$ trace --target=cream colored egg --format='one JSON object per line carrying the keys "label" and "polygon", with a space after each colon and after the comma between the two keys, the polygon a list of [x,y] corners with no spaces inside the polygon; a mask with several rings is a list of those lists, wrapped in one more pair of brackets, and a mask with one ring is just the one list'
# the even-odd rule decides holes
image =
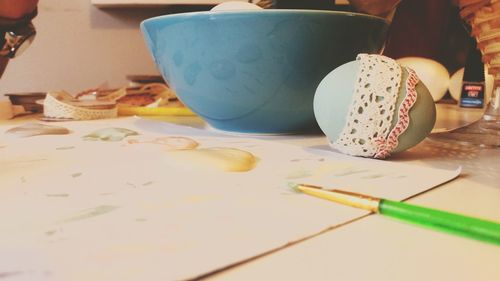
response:
{"label": "cream colored egg", "polygon": [[[460,99],[462,84],[464,72],[464,68],[462,68],[458,70],[451,76],[449,86],[449,91],[453,99],[457,101],[461,100]],[[488,74],[487,69],[485,66],[485,100],[486,104],[488,102],[492,92],[493,91],[494,77],[493,75]]]}
{"label": "cream colored egg", "polygon": [[213,11],[222,11],[243,10],[257,10],[262,9],[262,8],[254,4],[246,2],[240,1],[228,1],[217,5],[210,10]]}
{"label": "cream colored egg", "polygon": [[172,156],[175,160],[177,164],[186,168],[208,171],[237,172],[244,172],[252,170],[255,167],[258,160],[252,153],[235,148],[221,147],[213,147],[211,148],[203,148],[187,150],[181,150],[171,151],[170,156]]}
{"label": "cream colored egg", "polygon": [[434,101],[439,101],[446,93],[448,89],[450,77],[448,70],[444,66],[438,62],[430,59],[419,57],[405,57],[396,60],[400,65],[412,68],[417,74],[423,83],[425,84],[432,96]]}

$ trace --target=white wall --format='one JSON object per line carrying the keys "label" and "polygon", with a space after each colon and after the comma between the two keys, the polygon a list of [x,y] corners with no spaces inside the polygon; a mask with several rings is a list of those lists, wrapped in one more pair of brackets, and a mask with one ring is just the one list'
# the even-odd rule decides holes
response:
{"label": "white wall", "polygon": [[34,22],[37,29],[37,36],[31,47],[23,54],[10,62],[3,76],[0,80],[0,95],[11,92],[45,91],[62,89],[72,93],[95,87],[106,82],[112,87],[124,86],[128,81],[124,78],[128,74],[158,74],[147,50],[141,33],[139,29],[139,23],[144,19],[166,13],[165,8],[149,9],[100,9],[91,5],[89,0],[40,0],[39,7],[39,13]]}

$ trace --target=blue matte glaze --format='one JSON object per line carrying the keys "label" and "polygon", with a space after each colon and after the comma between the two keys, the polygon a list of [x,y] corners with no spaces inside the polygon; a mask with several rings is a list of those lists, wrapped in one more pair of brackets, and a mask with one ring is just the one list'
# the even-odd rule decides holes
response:
{"label": "blue matte glaze", "polygon": [[185,104],[214,127],[223,130],[253,133],[296,133],[316,127],[312,104],[315,89],[326,74],[336,67],[355,58],[358,53],[378,53],[383,46],[388,26],[387,22],[380,18],[358,14],[326,11],[294,10],[262,10],[251,11],[197,12],[156,17],[142,22],[141,27],[148,47],[159,70]]}
{"label": "blue matte glaze", "polygon": [[339,136],[346,123],[352,100],[352,96],[354,92],[355,81],[358,70],[359,61],[353,61],[342,65],[330,72],[320,83],[315,93],[313,106],[316,119],[321,129],[330,140],[336,140]]}

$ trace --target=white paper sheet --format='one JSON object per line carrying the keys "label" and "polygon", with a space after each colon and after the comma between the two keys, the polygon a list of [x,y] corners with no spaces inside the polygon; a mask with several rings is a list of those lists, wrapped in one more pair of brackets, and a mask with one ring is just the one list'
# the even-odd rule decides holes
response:
{"label": "white paper sheet", "polygon": [[[150,280],[176,280],[193,278],[278,248],[364,215],[366,212],[297,193],[289,187],[297,182],[338,188],[398,200],[407,198],[455,178],[460,172],[434,169],[384,161],[353,158],[331,152],[307,149],[277,142],[223,135],[213,132],[134,118],[80,122],[56,123],[72,130],[70,135],[40,136],[18,139],[6,138],[4,132],[12,126],[0,126],[0,236],[0,272],[22,280]],[[259,159],[254,169],[246,172],[209,171],[178,162],[164,146],[149,143],[129,144],[130,139],[146,140],[166,136],[185,136],[197,141],[200,148],[219,147],[238,148],[252,153]],[[104,127],[120,127],[137,131],[142,135],[128,137],[118,142],[84,141],[82,136]]]}

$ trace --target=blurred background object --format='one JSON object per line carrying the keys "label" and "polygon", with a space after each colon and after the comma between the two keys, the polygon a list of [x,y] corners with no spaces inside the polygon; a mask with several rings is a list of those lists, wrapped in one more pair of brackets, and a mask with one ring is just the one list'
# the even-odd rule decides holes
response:
{"label": "blurred background object", "polygon": [[349,0],[350,3],[355,11],[372,15],[374,15],[390,19],[392,19],[397,7],[402,0]]}
{"label": "blurred background object", "polygon": [[[460,101],[461,90],[464,73],[464,68],[461,68],[451,75],[449,85],[449,92],[452,98],[456,101]],[[488,74],[488,70],[486,66],[484,67],[485,83],[485,103],[488,103],[490,97],[492,93],[493,89],[494,75]]]}
{"label": "blurred background object", "polygon": [[37,8],[38,0],[0,0],[0,78],[5,70],[9,60],[21,54],[32,42],[36,33],[35,29],[31,21],[37,14]]}
{"label": "blurred background object", "polygon": [[397,62],[402,66],[408,67],[412,69],[416,72],[418,76],[430,92],[432,96],[434,101],[438,101],[442,99],[448,90],[449,82],[449,73],[445,67],[440,63],[434,60],[426,58],[420,57],[405,57],[397,59]]}
{"label": "blurred background object", "polygon": [[[126,76],[131,74],[150,75],[159,75],[146,48],[138,27],[142,20],[158,15],[208,10],[214,5],[121,5],[119,0],[113,1],[116,5],[95,6],[96,0],[43,0],[38,5],[38,16],[33,20],[38,32],[37,39],[24,55],[11,62],[0,82],[0,94],[19,92],[42,92],[60,89],[76,92],[107,81],[110,87],[120,87],[128,83]],[[400,2],[394,15],[388,42],[384,54],[394,58],[414,56],[432,59],[442,64],[452,73],[464,66],[466,53],[469,47],[468,36],[460,21],[458,7],[453,5],[453,0],[405,0]],[[347,6],[348,0],[260,0],[264,2],[272,2],[278,9],[318,9],[348,11],[356,11],[355,7]]]}
{"label": "blurred background object", "polygon": [[464,66],[469,48],[471,48],[470,37],[463,25],[463,23],[459,15],[459,10],[452,0],[405,0],[400,3],[394,16],[388,42],[385,49],[384,54],[388,56],[396,59],[404,57],[419,57],[431,59],[440,63],[447,69],[449,73],[453,73]]}
{"label": "blurred background object", "polygon": [[[494,75],[494,78],[492,95],[482,117],[475,122],[463,127],[447,132],[433,135],[432,138],[444,142],[454,142],[472,146],[476,145],[482,147],[500,147],[500,26],[498,21],[500,17],[500,1],[496,0],[459,0],[460,14],[469,30],[472,30],[471,34],[477,42],[477,46],[480,51],[479,58],[482,54],[482,59],[490,74]],[[461,100],[461,106],[467,105],[463,103],[465,86],[462,91]],[[479,63],[478,72],[482,75],[483,65]],[[468,72],[469,62],[468,62],[465,69],[464,76],[468,76]],[[464,85],[468,78],[463,79]],[[473,98],[477,93],[473,92]],[[482,94],[479,90],[478,95]]]}

